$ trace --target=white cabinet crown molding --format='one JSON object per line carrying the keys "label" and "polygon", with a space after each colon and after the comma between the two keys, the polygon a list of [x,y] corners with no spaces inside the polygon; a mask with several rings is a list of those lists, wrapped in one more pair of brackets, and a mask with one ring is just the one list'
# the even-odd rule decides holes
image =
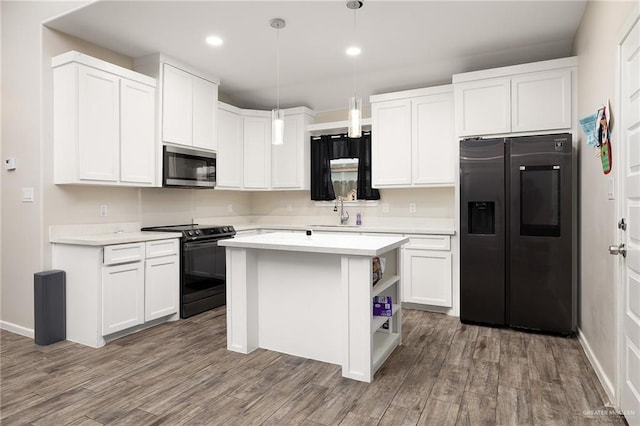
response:
{"label": "white cabinet crown molding", "polygon": [[51,63],[53,69],[73,62],[81,64],[129,79],[144,84],[154,87],[156,86],[156,79],[154,78],[120,66],[113,64],[97,58],[72,50],[63,54],[58,55],[52,58]]}
{"label": "white cabinet crown molding", "polygon": [[508,77],[520,74],[554,70],[555,69],[577,67],[578,63],[577,56],[536,62],[503,67],[456,74],[452,75],[452,81],[455,85],[457,83],[502,77]]}
{"label": "white cabinet crown molding", "polygon": [[135,58],[133,64],[135,69],[145,69],[148,67],[156,67],[160,64],[164,63],[180,69],[193,75],[211,82],[217,85],[220,85],[220,79],[215,76],[202,72],[191,67],[166,55],[159,53],[154,53],[143,57]]}
{"label": "white cabinet crown molding", "polygon": [[416,89],[373,95],[369,97],[370,102],[379,102],[384,101],[419,97],[424,96],[448,93],[453,92],[453,84],[447,84],[438,86]]}

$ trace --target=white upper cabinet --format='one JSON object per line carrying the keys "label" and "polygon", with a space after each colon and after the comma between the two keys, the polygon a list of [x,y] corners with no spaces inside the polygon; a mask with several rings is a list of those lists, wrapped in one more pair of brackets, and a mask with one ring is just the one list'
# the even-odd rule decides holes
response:
{"label": "white upper cabinet", "polygon": [[229,105],[224,104],[220,102],[218,112],[218,146],[216,162],[217,163],[216,186],[219,189],[242,189],[243,167],[243,125],[242,121],[241,110]]}
{"label": "white upper cabinet", "polygon": [[244,189],[269,189],[270,185],[271,167],[271,116],[270,112],[258,111],[252,111],[243,116],[243,155],[244,159],[243,182]]}
{"label": "white upper cabinet", "polygon": [[458,136],[464,136],[509,133],[511,129],[510,116],[510,79],[499,78],[459,84],[455,86],[455,101],[457,109]]}
{"label": "white upper cabinet", "polygon": [[159,104],[160,138],[162,143],[167,143],[188,146],[215,151],[217,150],[217,116],[218,88],[219,80],[193,69],[161,54],[154,54],[135,59],[134,68],[138,71],[157,78],[159,82]]}
{"label": "white upper cabinet", "polygon": [[121,126],[120,149],[120,181],[125,182],[145,184],[153,184],[155,171],[155,88],[129,80],[121,80],[120,87],[121,98],[120,119]]}
{"label": "white upper cabinet", "polygon": [[411,184],[411,143],[411,102],[407,99],[371,102],[372,120],[372,183],[374,187],[394,186],[401,185],[405,186]]}
{"label": "white upper cabinet", "polygon": [[162,141],[167,142],[184,145],[192,145],[193,86],[192,81],[194,76],[168,64],[163,64],[162,95],[163,102],[162,109]]}
{"label": "white upper cabinet", "polygon": [[313,119],[313,112],[307,108],[302,107],[285,110],[284,127],[284,144],[271,146],[271,188],[276,189],[291,189],[308,190],[310,186],[310,135],[307,128]]}
{"label": "white upper cabinet", "polygon": [[455,139],[453,123],[454,119],[453,114],[454,110],[452,93],[439,94],[419,97],[411,100],[412,104],[412,180],[414,184],[425,184],[454,183],[454,147]]}
{"label": "white upper cabinet", "polygon": [[455,145],[452,86],[449,85],[371,96],[372,120],[372,178],[374,187],[408,187],[453,185],[455,178],[454,143]]}
{"label": "white upper cabinet", "polygon": [[217,150],[217,138],[216,131],[218,96],[218,86],[215,84],[203,79],[195,77],[193,81],[193,146],[199,148],[213,150]]}
{"label": "white upper cabinet", "polygon": [[[80,142],[78,146],[79,178],[83,180],[90,180],[118,182],[120,121],[119,90],[120,78],[116,75],[89,67],[78,65],[78,138]],[[55,94],[63,96],[59,93]]]}
{"label": "white upper cabinet", "polygon": [[77,52],[71,51],[53,58],[52,63],[54,70],[54,107],[53,111],[54,133],[54,184],[85,184],[131,186],[154,186],[156,173],[155,118],[155,79],[134,72]]}
{"label": "white upper cabinet", "polygon": [[563,69],[546,72],[530,73],[516,76],[511,79],[511,131],[516,132],[561,129],[571,128],[571,74],[571,70]]}
{"label": "white upper cabinet", "polygon": [[458,137],[495,135],[572,129],[576,120],[574,84],[577,59],[573,57],[453,75],[455,91],[456,126]]}

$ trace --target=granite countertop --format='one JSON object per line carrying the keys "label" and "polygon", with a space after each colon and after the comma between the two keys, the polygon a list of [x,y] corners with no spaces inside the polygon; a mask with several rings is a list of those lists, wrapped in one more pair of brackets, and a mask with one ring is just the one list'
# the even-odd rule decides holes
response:
{"label": "granite countertop", "polygon": [[313,234],[309,236],[304,234],[280,232],[243,236],[219,241],[218,245],[235,248],[264,249],[274,250],[319,253],[342,255],[376,256],[399,247],[409,241],[408,237],[390,236],[376,236],[325,234]]}

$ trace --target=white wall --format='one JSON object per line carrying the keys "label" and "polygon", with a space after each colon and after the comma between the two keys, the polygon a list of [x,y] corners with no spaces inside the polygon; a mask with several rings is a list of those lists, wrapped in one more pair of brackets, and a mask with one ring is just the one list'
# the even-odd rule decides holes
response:
{"label": "white wall", "polygon": [[[600,366],[604,384],[611,396],[615,391],[616,353],[616,335],[614,266],[615,258],[607,254],[607,246],[616,242],[616,225],[618,218],[614,216],[615,202],[607,198],[609,177],[603,174],[600,160],[593,148],[587,147],[582,132],[580,132],[580,173],[579,177],[580,195],[580,284],[579,303],[580,307],[579,326],[597,362]],[[609,99],[613,109],[616,104],[616,76],[617,46],[619,30],[629,17],[635,2],[610,1],[589,1],[574,41],[574,55],[578,55],[578,116],[583,117],[593,113]],[[616,149],[617,141],[614,127],[612,137],[612,150]],[[614,120],[617,112],[614,108],[612,113]]]}
{"label": "white wall", "polygon": [[[355,215],[359,210],[363,216],[363,224],[366,224],[367,217],[412,218],[454,218],[454,188],[424,188],[420,189],[380,189],[381,199],[376,207],[346,206],[351,216],[351,222],[355,222]],[[293,216],[336,216],[336,223],[338,219],[333,210],[333,204],[319,207],[316,202],[311,200],[307,191],[281,191],[279,192],[257,192],[252,195],[251,204],[251,214],[256,215]],[[416,203],[416,213],[409,213],[409,203]],[[383,203],[389,204],[389,213],[384,213],[382,209]],[[292,211],[286,210],[289,203],[292,207]]]}
{"label": "white wall", "polygon": [[[193,217],[250,215],[251,194],[219,191],[151,188],[146,189],[85,186],[53,185],[52,142],[52,73],[50,65],[52,56],[74,49],[127,68],[133,64],[130,58],[58,32],[42,27],[41,21],[81,6],[80,2],[48,2],[1,1],[2,46],[2,145],[0,157],[17,156],[18,170],[11,172],[1,170],[1,247],[0,326],[28,334],[33,328],[33,273],[51,268],[51,246],[48,241],[48,230],[51,225],[138,221],[144,225],[155,225],[171,223],[189,223]],[[20,188],[27,186],[35,187],[35,203],[20,203]],[[108,204],[108,217],[99,217],[99,204]],[[230,204],[233,211],[228,213]]]}

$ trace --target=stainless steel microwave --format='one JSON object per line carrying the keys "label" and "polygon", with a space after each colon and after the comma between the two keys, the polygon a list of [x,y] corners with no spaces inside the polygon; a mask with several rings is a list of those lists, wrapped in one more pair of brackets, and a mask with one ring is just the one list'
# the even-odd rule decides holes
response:
{"label": "stainless steel microwave", "polygon": [[216,153],[185,147],[178,147],[170,145],[163,145],[163,187],[211,188],[215,187],[216,181]]}

